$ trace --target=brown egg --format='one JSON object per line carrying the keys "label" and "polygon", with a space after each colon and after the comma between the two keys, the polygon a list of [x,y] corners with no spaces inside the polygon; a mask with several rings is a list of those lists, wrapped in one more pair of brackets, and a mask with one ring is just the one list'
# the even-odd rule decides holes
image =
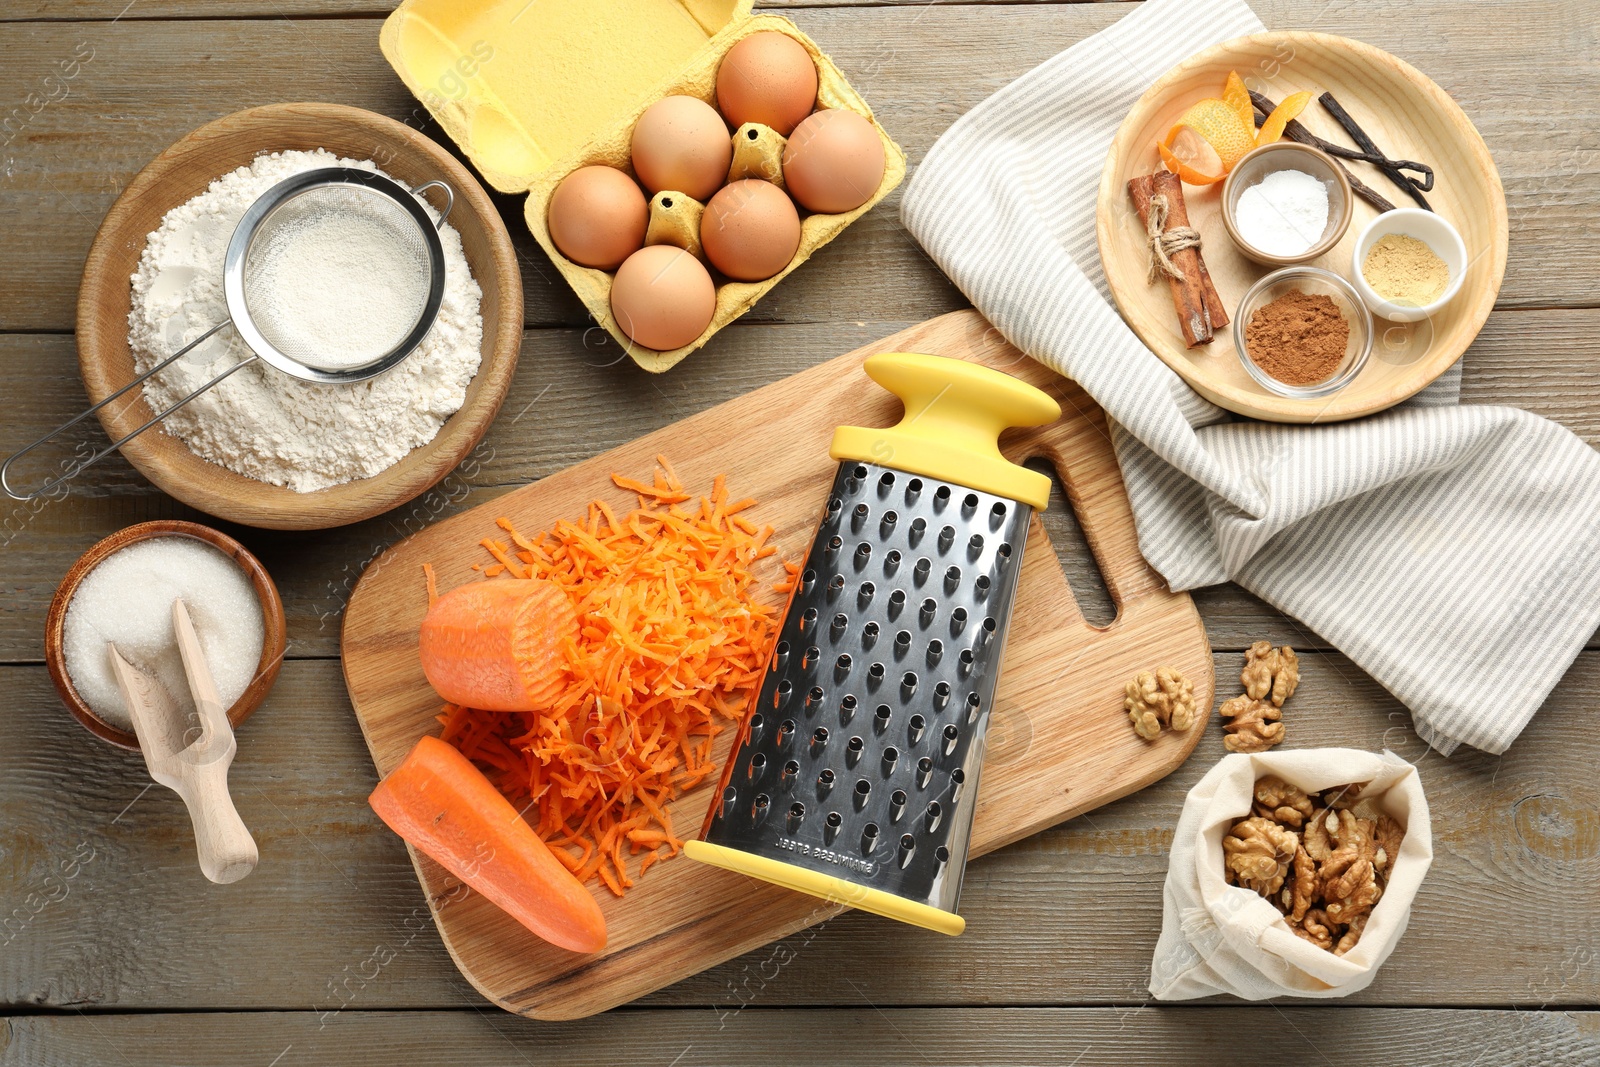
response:
{"label": "brown egg", "polygon": [[688,252],[671,245],[653,245],[638,250],[623,263],[612,281],[611,309],[622,331],[637,344],[658,351],[674,350],[695,341],[710,323],[716,306],[716,289],[706,268]]}
{"label": "brown egg", "polygon": [[570,260],[583,266],[612,271],[643,245],[648,221],[648,203],[638,185],[624,172],[608,166],[587,166],[571,172],[557,187],[550,201],[547,218],[551,237],[559,251]]}
{"label": "brown egg", "polygon": [[639,180],[653,193],[669,190],[676,191],[703,202],[725,182],[732,156],[731,134],[715,109],[697,98],[685,96],[667,96],[651,106],[638,120],[632,138],[632,163]]}
{"label": "brown egg", "polygon": [[763,31],[744,37],[726,53],[718,69],[717,94],[719,107],[734,129],[748,122],[763,123],[787,137],[814,108],[818,90],[817,70],[809,53],[798,41],[781,32]]}
{"label": "brown egg", "polygon": [[731,279],[760,282],[784,270],[798,250],[801,234],[801,225],[798,213],[789,197],[771,183],[757,179],[747,179],[730,183],[718,192],[706,206],[701,222],[700,239],[707,257],[716,268]]}
{"label": "brown egg", "polygon": [[837,108],[814,113],[796,128],[785,149],[782,166],[787,191],[802,205],[813,212],[836,214],[854,210],[872,198],[881,183],[885,169],[885,156],[882,142],[873,124],[854,112]]}

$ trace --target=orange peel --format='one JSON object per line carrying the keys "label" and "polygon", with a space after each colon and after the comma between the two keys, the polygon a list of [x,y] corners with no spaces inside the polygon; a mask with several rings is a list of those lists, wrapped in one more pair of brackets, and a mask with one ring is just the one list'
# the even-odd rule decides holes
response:
{"label": "orange peel", "polygon": [[1256,136],[1256,146],[1275,142],[1280,139],[1288,123],[1299,115],[1309,103],[1313,94],[1307,90],[1289,96],[1276,107],[1266,119]]}
{"label": "orange peel", "polygon": [[[1204,186],[1222,181],[1244,155],[1254,148],[1278,140],[1289,122],[1304,110],[1313,95],[1309,92],[1294,93],[1273,110],[1258,134],[1254,121],[1254,109],[1247,89],[1237,72],[1230,71],[1221,97],[1203,99],[1184,111],[1157,145],[1163,163],[1186,184]],[[1216,172],[1180,157],[1175,147],[1185,129],[1199,137],[1216,154]]]}

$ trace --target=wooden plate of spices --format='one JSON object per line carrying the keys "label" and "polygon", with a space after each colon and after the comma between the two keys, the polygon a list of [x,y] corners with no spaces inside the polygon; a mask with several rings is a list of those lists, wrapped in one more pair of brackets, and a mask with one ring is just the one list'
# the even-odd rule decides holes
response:
{"label": "wooden plate of spices", "polygon": [[[1416,69],[1380,49],[1342,37],[1306,32],[1269,32],[1222,42],[1171,69],[1146,91],[1123,122],[1108,153],[1098,193],[1097,235],[1102,264],[1113,297],[1125,320],[1146,345],[1205,398],[1238,414],[1269,421],[1306,423],[1345,420],[1384,410],[1414,395],[1454,364],[1476,337],[1494,304],[1506,266],[1508,222],[1504,190],[1487,147],[1467,116],[1447,93]],[[1360,152],[1362,147],[1321,98],[1326,94],[1389,161],[1417,161],[1432,169],[1432,187],[1416,193],[1460,232],[1468,254],[1460,291],[1441,309],[1412,324],[1373,319],[1370,357],[1346,384],[1324,396],[1285,396],[1268,389],[1246,370],[1236,350],[1233,318],[1245,293],[1274,268],[1248,259],[1230,237],[1222,217],[1223,183],[1181,186],[1188,224],[1201,236],[1200,251],[1213,293],[1199,290],[1197,305],[1220,303],[1230,322],[1213,330],[1210,342],[1189,346],[1176,309],[1174,287],[1161,278],[1150,284],[1150,238],[1127,188],[1129,181],[1164,168],[1158,146],[1182,113],[1201,100],[1221,97],[1230,72],[1237,71],[1259,106],[1308,90],[1313,97],[1289,132]],[[1306,264],[1352,279],[1356,238],[1380,211],[1357,188],[1351,222],[1336,244]],[[1417,199],[1372,162],[1346,158],[1338,161],[1359,186],[1398,207],[1417,207]]]}

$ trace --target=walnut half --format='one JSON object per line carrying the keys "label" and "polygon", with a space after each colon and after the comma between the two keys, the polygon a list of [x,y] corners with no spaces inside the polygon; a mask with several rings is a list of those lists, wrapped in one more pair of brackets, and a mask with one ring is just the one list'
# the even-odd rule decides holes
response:
{"label": "walnut half", "polygon": [[1136,733],[1147,741],[1154,741],[1166,726],[1176,731],[1185,732],[1192,728],[1197,718],[1194,697],[1193,684],[1174,668],[1163,666],[1154,671],[1142,671],[1126,684],[1124,704]]}
{"label": "walnut half", "polygon": [[1284,735],[1281,709],[1269,702],[1242,695],[1223,702],[1218,712],[1224,718],[1225,746],[1231,752],[1253,753],[1265,751],[1280,742]]}
{"label": "walnut half", "polygon": [[1254,643],[1246,653],[1246,661],[1241,674],[1241,682],[1250,698],[1257,700],[1269,700],[1275,707],[1281,707],[1297,688],[1299,677],[1298,659],[1293,650],[1287,646],[1275,648],[1270,642],[1262,640]]}

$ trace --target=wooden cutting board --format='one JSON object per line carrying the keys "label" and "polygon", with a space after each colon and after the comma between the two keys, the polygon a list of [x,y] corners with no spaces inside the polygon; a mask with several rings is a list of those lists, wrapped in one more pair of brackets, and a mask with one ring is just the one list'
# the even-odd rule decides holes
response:
{"label": "wooden cutting board", "polygon": [[[899,401],[866,378],[861,362],[878,351],[912,351],[969,359],[1015,375],[1055,395],[1066,414],[1052,426],[1008,433],[1002,447],[1014,460],[1040,455],[1056,466],[1119,613],[1110,626],[1091,627],[1080,613],[1037,516],[1030,531],[996,701],[970,852],[974,858],[1150,784],[1180,766],[1202,735],[1201,727],[1147,744],[1135,736],[1121,707],[1123,685],[1136,671],[1172,664],[1194,681],[1197,704],[1209,709],[1213,695],[1212,661],[1203,626],[1188,595],[1171,593],[1139,555],[1133,521],[1102,413],[1077,386],[1013,349],[974,311],[940,317],[696,415],[426,529],[393,547],[367,568],[346,611],[342,640],[345,677],[359,723],[380,774],[391,771],[423,733],[436,732],[440,702],[423,677],[418,658],[418,628],[427,604],[420,564],[432,562],[443,590],[479,578],[469,565],[488,560],[478,540],[498,533],[494,518],[507,515],[523,532],[544,529],[560,518],[582,516],[597,495],[621,509],[635,500],[612,486],[610,472],[649,478],[657,454],[666,454],[692,492],[726,472],[731,493],[760,500],[750,517],[773,526],[782,559],[803,559],[836,465],[827,452],[837,424],[890,425],[900,418]],[[415,850],[411,853],[442,938],[460,969],[479,991],[505,1009],[540,1019],[577,1019],[621,1004],[838,913],[836,905],[679,857],[654,866],[622,900],[595,886],[608,925],[609,947],[601,955],[581,956],[547,945]],[[674,825],[690,832],[702,825],[716,779],[673,804]],[[871,927],[875,937],[938,937],[885,919]],[[726,759],[734,731],[726,731],[718,759]],[[971,925],[965,937],[984,937],[982,925]]]}

